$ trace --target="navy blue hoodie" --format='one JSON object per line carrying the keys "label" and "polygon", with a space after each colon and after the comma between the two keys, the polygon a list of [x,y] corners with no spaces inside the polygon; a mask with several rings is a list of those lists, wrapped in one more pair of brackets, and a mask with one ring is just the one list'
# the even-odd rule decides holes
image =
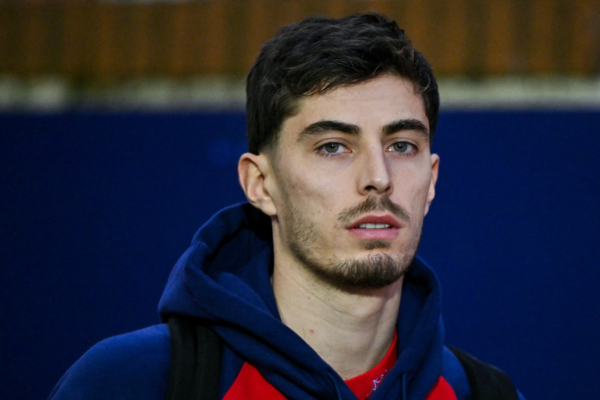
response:
{"label": "navy blue hoodie", "polygon": [[[220,398],[226,395],[246,361],[255,367],[268,382],[288,399],[357,399],[337,373],[327,364],[295,333],[281,322],[270,282],[273,265],[271,223],[268,217],[246,203],[224,209],[208,221],[196,234],[189,249],[183,254],[173,269],[159,304],[159,313],[163,322],[172,314],[192,315],[205,319],[224,342]],[[395,365],[369,399],[384,399],[425,400],[441,378],[448,383],[458,400],[470,398],[466,376],[457,359],[444,346],[444,332],[440,311],[440,285],[434,273],[418,256],[404,280],[401,305],[397,326],[398,344],[398,358]],[[159,400],[165,397],[170,361],[170,339],[165,323],[104,340],[93,347],[67,371],[52,392],[49,399],[132,399]]]}

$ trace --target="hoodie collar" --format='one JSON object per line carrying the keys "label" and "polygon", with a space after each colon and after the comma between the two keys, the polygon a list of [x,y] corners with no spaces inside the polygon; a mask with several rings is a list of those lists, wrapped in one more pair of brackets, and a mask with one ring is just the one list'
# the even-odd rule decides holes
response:
{"label": "hoodie collar", "polygon": [[[159,313],[163,322],[172,314],[192,315],[206,320],[223,340],[225,344],[244,360],[254,365],[269,382],[288,398],[332,398],[354,399],[353,395],[336,372],[328,365],[293,331],[281,323],[270,281],[273,263],[271,224],[269,217],[248,204],[241,204],[224,209],[211,218],[195,235],[190,248],[181,257],[173,269],[159,304]],[[402,398],[411,399],[425,398],[441,374],[443,343],[443,327],[440,314],[440,286],[435,273],[417,256],[404,281],[400,311],[397,328],[399,353],[397,363],[370,399],[397,399],[399,393],[406,393]]]}

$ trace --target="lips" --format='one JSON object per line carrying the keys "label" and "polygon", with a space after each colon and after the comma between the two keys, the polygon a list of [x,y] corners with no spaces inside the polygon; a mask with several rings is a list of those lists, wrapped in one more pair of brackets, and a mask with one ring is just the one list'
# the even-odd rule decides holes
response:
{"label": "lips", "polygon": [[395,218],[390,215],[383,216],[367,216],[360,219],[356,221],[351,224],[350,229],[382,229],[381,225],[386,225],[390,228],[400,228],[400,223]]}
{"label": "lips", "polygon": [[401,226],[399,222],[393,217],[389,215],[384,216],[366,216],[352,223],[347,230],[352,235],[362,239],[379,240],[387,240],[395,238],[399,234]]}

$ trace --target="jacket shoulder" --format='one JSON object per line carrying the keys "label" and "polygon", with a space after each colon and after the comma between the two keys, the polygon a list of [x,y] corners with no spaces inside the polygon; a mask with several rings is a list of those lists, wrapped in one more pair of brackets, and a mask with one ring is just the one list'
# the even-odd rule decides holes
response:
{"label": "jacket shoulder", "polygon": [[53,400],[70,399],[81,399],[92,400],[115,399],[124,400],[143,399],[148,400],[164,398],[167,386],[170,364],[170,353],[171,347],[169,331],[166,324],[160,324],[125,334],[109,338],[98,343],[89,350],[68,370],[57,384],[48,398]]}

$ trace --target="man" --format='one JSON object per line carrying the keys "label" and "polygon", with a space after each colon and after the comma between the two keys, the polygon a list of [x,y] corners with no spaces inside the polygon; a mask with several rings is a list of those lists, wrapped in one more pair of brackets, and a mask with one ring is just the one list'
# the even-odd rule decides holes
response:
{"label": "man", "polygon": [[[218,379],[218,399],[456,399],[487,398],[474,383],[471,368],[444,346],[439,284],[433,271],[415,256],[424,218],[434,198],[440,158],[430,150],[438,115],[439,101],[437,84],[427,61],[411,45],[396,24],[375,13],[334,20],[314,17],[284,28],[264,46],[246,81],[249,153],[242,155],[238,167],[240,183],[250,203],[222,210],[199,230],[192,244],[174,268],[158,308],[164,322],[172,316],[192,316],[216,333],[223,345]],[[162,399],[175,385],[168,373],[182,373],[171,354],[175,331],[163,324],[106,340],[93,347],[65,374],[50,397],[56,399]]]}

